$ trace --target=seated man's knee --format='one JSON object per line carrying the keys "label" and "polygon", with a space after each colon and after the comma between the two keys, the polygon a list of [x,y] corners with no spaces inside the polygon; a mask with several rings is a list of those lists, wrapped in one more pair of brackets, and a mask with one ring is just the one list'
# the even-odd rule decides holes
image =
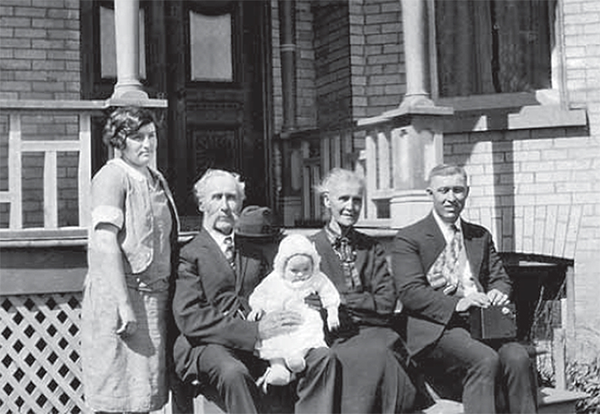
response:
{"label": "seated man's knee", "polygon": [[237,386],[241,384],[245,384],[250,377],[251,379],[251,375],[248,369],[241,361],[235,360],[230,359],[222,362],[219,372],[219,376],[218,381],[219,386],[224,386],[228,387]]}
{"label": "seated man's knee", "polygon": [[472,368],[481,374],[492,377],[492,376],[496,376],[501,364],[499,354],[490,348],[488,351],[479,354],[477,361]]}
{"label": "seated man's knee", "polygon": [[504,345],[499,349],[498,353],[502,362],[505,367],[510,367],[516,369],[528,367],[531,365],[531,360],[529,355],[526,349],[521,345],[517,343],[509,343]]}
{"label": "seated man's knee", "polygon": [[224,387],[235,387],[248,380],[251,376],[248,368],[242,361],[237,358],[228,350],[220,346],[207,346],[198,361],[199,364],[198,371],[206,373],[210,383],[221,389]]}

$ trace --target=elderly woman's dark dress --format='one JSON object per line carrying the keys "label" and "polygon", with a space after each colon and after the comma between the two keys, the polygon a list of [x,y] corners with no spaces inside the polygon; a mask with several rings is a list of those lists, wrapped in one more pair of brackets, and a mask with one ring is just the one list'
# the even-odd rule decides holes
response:
{"label": "elderly woman's dark dress", "polygon": [[399,339],[399,335],[388,326],[396,304],[396,295],[395,286],[386,261],[383,247],[375,239],[350,228],[343,240],[328,225],[312,237],[318,251],[322,258],[321,269],[333,282],[342,296],[342,305],[340,309],[340,319],[342,324],[339,331],[331,336],[331,346],[343,366],[342,413],[371,413],[376,412],[389,413],[412,412],[416,391],[410,379],[396,358],[392,349]]}

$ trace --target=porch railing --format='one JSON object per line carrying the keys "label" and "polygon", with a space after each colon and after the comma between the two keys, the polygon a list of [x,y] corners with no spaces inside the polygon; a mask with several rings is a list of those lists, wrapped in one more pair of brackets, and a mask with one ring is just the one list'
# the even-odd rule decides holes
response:
{"label": "porch railing", "polygon": [[[6,154],[7,176],[7,189],[0,192],[0,203],[5,203],[3,212],[9,209],[8,220],[3,220],[3,226],[9,225],[0,230],[0,239],[21,239],[29,237],[57,237],[61,234],[85,236],[90,211],[91,153],[91,115],[102,110],[102,105],[94,101],[10,101],[0,101],[0,110],[3,114],[2,121],[8,131]],[[59,179],[70,181],[68,197],[72,199],[71,208],[77,209],[77,222],[70,225],[59,225],[59,205],[67,207],[66,200],[59,198],[60,188]],[[43,217],[30,220],[23,216],[34,208],[37,203],[43,212]],[[39,188],[24,189],[25,183],[33,181],[42,181],[41,200],[35,193],[39,192]],[[42,158],[24,166],[24,158],[28,155],[41,154]],[[64,167],[59,168],[58,160],[60,152],[70,160]],[[72,184],[76,184],[76,194],[73,194]]]}
{"label": "porch railing", "polygon": [[355,135],[355,130],[351,127],[334,130],[307,130],[294,132],[279,140],[282,157],[281,174],[282,179],[280,196],[284,204],[284,215],[288,216],[286,225],[303,227],[320,225],[324,219],[324,213],[320,199],[315,190],[325,174],[334,167],[354,168],[357,159],[356,142],[361,138]]}
{"label": "porch railing", "polygon": [[280,141],[282,157],[282,193],[284,201],[284,214],[294,215],[293,219],[288,220],[288,226],[319,226],[325,217],[321,201],[316,193],[315,188],[327,172],[336,167],[340,167],[355,170],[365,178],[366,190],[359,225],[371,227],[390,227],[390,202],[393,190],[392,175],[395,167],[392,156],[392,135],[384,133],[368,133],[363,129],[353,126],[343,130],[327,131],[317,130],[299,131]]}
{"label": "porch railing", "polygon": [[[0,106],[0,243],[13,245],[33,240],[40,242],[47,241],[55,246],[70,238],[85,238],[90,214],[92,154],[92,116],[102,115],[102,111],[112,106],[134,103],[116,100],[96,101],[56,100],[10,100],[2,99]],[[159,100],[149,100],[137,104],[153,107],[164,107],[166,102]]]}

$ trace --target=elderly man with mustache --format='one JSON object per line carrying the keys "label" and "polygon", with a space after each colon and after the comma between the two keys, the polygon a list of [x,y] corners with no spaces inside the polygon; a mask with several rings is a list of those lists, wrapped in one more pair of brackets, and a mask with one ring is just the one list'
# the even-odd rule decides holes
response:
{"label": "elderly man with mustache", "polygon": [[[194,186],[199,208],[203,215],[202,230],[181,249],[173,304],[174,318],[181,333],[175,342],[174,355],[177,374],[184,381],[204,380],[216,389],[222,406],[228,413],[250,413],[265,412],[264,400],[256,381],[266,368],[266,362],[259,359],[255,353],[263,340],[295,330],[303,321],[297,312],[283,311],[269,313],[258,321],[246,320],[250,310],[248,296],[271,269],[268,259],[257,250],[234,240],[233,231],[245,197],[244,184],[236,174],[222,170],[209,170]],[[338,411],[336,397],[338,362],[334,354],[326,347],[310,350],[306,356],[306,368],[298,377],[295,387],[294,413],[330,413]]]}

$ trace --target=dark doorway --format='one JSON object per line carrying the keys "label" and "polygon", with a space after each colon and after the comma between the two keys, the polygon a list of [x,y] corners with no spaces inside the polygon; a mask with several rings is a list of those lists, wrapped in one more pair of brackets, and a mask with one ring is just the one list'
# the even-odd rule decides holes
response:
{"label": "dark doorway", "polygon": [[197,217],[197,211],[191,190],[194,182],[209,168],[220,168],[238,172],[246,183],[247,204],[269,204],[269,140],[267,116],[267,55],[268,33],[264,28],[269,27],[267,1],[196,1],[168,2],[167,21],[168,78],[169,114],[170,136],[173,140],[171,159],[177,181],[173,183],[182,216]]}

